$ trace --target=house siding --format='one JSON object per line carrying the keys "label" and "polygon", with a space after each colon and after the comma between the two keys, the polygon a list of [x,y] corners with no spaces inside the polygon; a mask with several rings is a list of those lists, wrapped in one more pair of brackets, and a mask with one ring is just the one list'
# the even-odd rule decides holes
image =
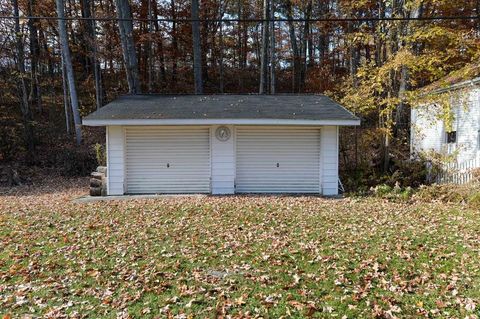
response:
{"label": "house siding", "polygon": [[456,123],[457,137],[457,143],[456,147],[458,151],[458,157],[457,159],[458,163],[463,163],[475,159],[478,155],[479,146],[478,143],[478,132],[480,128],[480,116],[479,93],[479,89],[472,89],[469,93],[464,103],[458,102],[455,106],[457,113]]}
{"label": "house siding", "polygon": [[321,170],[320,168],[321,175],[320,180],[321,188],[321,192],[323,195],[330,196],[338,195],[338,178],[339,180],[338,171],[338,126],[326,126],[321,129],[320,137],[320,160]]}
{"label": "house siding", "polygon": [[457,132],[457,139],[455,144],[446,144],[446,128],[444,123],[438,116],[439,109],[431,105],[413,109],[411,113],[411,150],[413,155],[422,152],[433,151],[444,154],[456,152],[458,154],[456,159],[459,164],[475,159],[479,156],[478,133],[480,126],[480,90],[477,88],[471,88],[464,94],[468,94],[463,98],[452,100],[452,110],[455,118],[452,129]]}
{"label": "house siding", "polygon": [[227,141],[220,141],[215,136],[215,132],[220,125],[211,126],[210,134],[211,142],[211,166],[212,174],[211,172],[212,194],[233,194],[235,191],[234,185],[235,175],[235,131],[233,125],[227,125],[232,135]]}
{"label": "house siding", "polygon": [[108,195],[120,195],[124,194],[124,182],[125,160],[125,146],[124,131],[122,126],[108,126],[107,129],[107,192]]}
{"label": "house siding", "polygon": [[[230,139],[224,142],[218,140],[215,136],[215,132],[219,125],[211,125],[210,130],[211,172],[211,190],[212,194],[235,194],[236,158],[236,152],[235,147],[236,143],[235,126],[231,125],[226,125],[230,130],[232,135]],[[327,196],[338,195],[338,126],[320,126],[319,182],[319,193]],[[125,193],[125,131],[123,126],[107,126],[107,154],[108,170],[107,191],[108,195],[120,195]],[[148,131],[148,125],[144,128]]]}
{"label": "house siding", "polygon": [[432,151],[437,152],[441,152],[442,146],[444,144],[445,132],[445,127],[442,121],[439,121],[436,117],[436,110],[430,110],[430,112],[424,109],[412,109],[411,116],[412,125],[411,128],[411,139],[412,153]]}

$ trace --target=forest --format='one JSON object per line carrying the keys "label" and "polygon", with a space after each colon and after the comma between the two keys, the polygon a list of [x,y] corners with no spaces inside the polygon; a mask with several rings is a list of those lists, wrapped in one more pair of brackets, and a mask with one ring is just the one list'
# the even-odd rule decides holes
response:
{"label": "forest", "polygon": [[154,93],[165,94],[217,94],[240,93],[275,94],[284,93],[329,95],[362,119],[362,127],[343,129],[340,147],[340,164],[348,187],[400,180],[406,185],[418,183],[419,165],[409,163],[409,110],[422,102],[430,89],[479,75],[480,0],[420,0],[201,0],[0,0],[0,164],[17,167],[52,168],[65,175],[85,175],[101,161],[105,130],[81,127],[81,118],[122,94]]}

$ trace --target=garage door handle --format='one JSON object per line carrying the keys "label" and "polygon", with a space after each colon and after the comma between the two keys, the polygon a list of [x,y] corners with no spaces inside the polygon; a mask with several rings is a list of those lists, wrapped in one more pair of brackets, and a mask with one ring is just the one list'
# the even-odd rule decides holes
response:
{"label": "garage door handle", "polygon": [[277,163],[276,165],[277,169],[279,167],[279,163]]}
{"label": "garage door handle", "polygon": [[169,162],[168,164],[167,162],[167,168],[171,167],[170,166]]}

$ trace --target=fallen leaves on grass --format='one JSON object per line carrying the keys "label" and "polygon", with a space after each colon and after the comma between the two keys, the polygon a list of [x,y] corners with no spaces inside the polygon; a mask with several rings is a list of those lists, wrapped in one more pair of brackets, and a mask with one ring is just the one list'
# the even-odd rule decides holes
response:
{"label": "fallen leaves on grass", "polygon": [[75,204],[70,201],[85,191],[83,179],[66,185],[59,181],[55,184],[18,189],[0,198],[0,315],[6,319],[23,315],[35,317],[152,317],[186,318],[197,317],[249,318],[262,317],[335,317],[344,318],[367,317],[391,318],[412,317],[446,317],[475,318],[478,314],[480,288],[480,212],[459,206],[430,203],[393,203],[373,198],[331,200],[314,197],[270,197],[240,196],[218,197],[180,197],[150,200],[113,201],[88,204]]}

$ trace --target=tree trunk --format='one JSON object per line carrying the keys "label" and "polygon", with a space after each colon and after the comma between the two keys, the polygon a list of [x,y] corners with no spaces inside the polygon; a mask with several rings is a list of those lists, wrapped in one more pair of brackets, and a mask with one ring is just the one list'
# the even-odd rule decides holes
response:
{"label": "tree trunk", "polygon": [[78,100],[71,57],[68,42],[66,26],[66,23],[64,19],[64,5],[63,0],[56,0],[57,14],[59,19],[58,22],[60,42],[61,46],[61,50],[65,64],[68,85],[70,93],[70,97],[75,129],[76,139],[77,145],[80,145],[82,141],[82,131],[81,120],[79,110]]}
{"label": "tree trunk", "polygon": [[[243,90],[243,80],[245,64],[242,62],[244,61],[243,56],[243,40],[242,36],[243,32],[243,29],[245,29],[245,24],[239,21],[238,23],[237,32],[237,50],[239,75],[238,76],[238,89],[241,93]],[[238,19],[242,19],[242,13],[244,10],[242,1],[238,1],[237,4],[237,15]]]}
{"label": "tree trunk", "polygon": [[[96,108],[98,109],[103,106],[103,96],[104,94],[102,84],[102,80],[101,69],[100,65],[98,61],[97,42],[96,29],[96,21],[92,19],[91,24],[91,48],[93,56],[92,58],[94,74],[95,87],[96,103]],[[93,15],[95,8],[93,0],[91,6],[93,7],[88,11],[91,16]],[[90,0],[86,1],[90,6]]]}
{"label": "tree trunk", "polygon": [[[219,35],[220,39],[220,43],[219,72],[219,89],[220,93],[224,94],[224,48],[223,27],[223,23],[224,22],[220,21],[220,33]],[[223,4],[221,9],[220,16],[220,20],[224,19],[223,18],[224,13]]]}
{"label": "tree trunk", "polygon": [[[208,56],[210,56],[211,64],[212,66],[214,63],[214,48],[216,47],[215,42],[215,32],[211,32],[213,36],[209,44],[209,36],[210,30],[215,30],[215,26],[211,25],[211,22],[203,21],[201,24],[199,21],[200,39],[200,45],[202,72],[202,83],[208,83],[209,79],[208,70]],[[205,5],[206,6],[202,6],[203,14],[204,18],[209,18],[209,6]]]}
{"label": "tree trunk", "polygon": [[[349,44],[349,50],[348,48],[349,58],[348,62],[349,64],[349,70],[350,76],[353,82],[353,87],[357,87],[358,83],[357,78],[357,72],[360,61],[358,45],[352,40]],[[354,29],[353,22],[349,22],[348,25],[348,33],[350,34],[354,32]]]}
{"label": "tree trunk", "polygon": [[199,10],[199,0],[192,0],[191,3],[192,32],[193,48],[193,62],[194,76],[195,94],[203,94],[202,66],[202,59],[201,44],[200,33]]}
{"label": "tree trunk", "polygon": [[24,44],[21,36],[20,25],[18,1],[17,0],[13,0],[13,4],[15,20],[15,25],[14,27],[16,43],[17,63],[18,79],[17,84],[20,97],[20,106],[23,120],[27,155],[27,162],[32,163],[34,162],[35,149],[33,128],[31,123],[32,119],[28,98],[26,78],[24,55]]}
{"label": "tree trunk", "polygon": [[270,21],[271,19],[270,26],[270,65],[271,63],[270,70],[270,94],[275,94],[276,92],[276,58],[275,45],[276,41],[275,36],[275,25],[273,21],[275,18],[275,9],[274,0],[272,0],[270,10]]}
{"label": "tree trunk", "polygon": [[260,65],[260,81],[259,94],[266,94],[268,91],[268,59],[269,37],[269,25],[268,20],[270,16],[269,9],[270,3],[269,5],[269,0],[263,0],[263,15],[262,17],[264,20],[262,24],[262,39]]}
{"label": "tree trunk", "polygon": [[[83,50],[88,54],[82,55],[82,61],[84,64],[83,73],[82,79],[86,79],[90,75],[90,71],[94,69],[93,52],[93,33],[94,35],[93,26],[93,20],[84,20],[80,21],[82,28],[82,41],[80,42]],[[80,0],[81,8],[81,12],[82,18],[88,19],[92,17],[91,12],[91,5],[90,0]]]}
{"label": "tree trunk", "polygon": [[153,23],[152,19],[153,15],[152,0],[147,0],[148,2],[148,15],[147,15],[149,20],[148,23],[148,35],[149,33],[147,52],[148,75],[148,91],[150,94],[153,90],[154,72],[154,67],[153,42],[151,37],[153,30]]}
{"label": "tree trunk", "polygon": [[65,117],[66,131],[69,136],[71,134],[70,121],[70,113],[68,110],[69,106],[68,103],[68,90],[66,81],[66,77],[65,62],[63,56],[63,54],[61,54],[61,58],[62,76],[62,81],[63,97],[64,109]]}
{"label": "tree trunk", "polygon": [[103,106],[103,95],[104,95],[102,83],[102,78],[100,64],[98,63],[96,42],[95,44],[94,42],[94,50],[93,54],[94,66],[94,78],[95,82],[96,102],[96,108],[98,109]]}
{"label": "tree trunk", "polygon": [[[160,75],[161,87],[164,88],[165,86],[166,77],[165,60],[164,50],[163,43],[163,38],[158,21],[154,21],[155,31],[157,35],[157,39],[156,43],[158,48],[158,51],[157,56],[159,57],[160,67]],[[155,18],[158,17],[158,7],[156,1],[153,4],[153,10]]]}
{"label": "tree trunk", "polygon": [[172,30],[171,32],[173,52],[172,71],[172,84],[174,89],[176,87],[177,67],[178,69],[177,59],[179,58],[178,41],[177,26],[175,20],[177,18],[176,13],[176,9],[175,0],[171,0],[171,15],[173,20],[172,25]]}
{"label": "tree trunk", "polygon": [[[405,94],[409,87],[408,83],[409,79],[409,71],[408,66],[402,65],[400,73],[399,85],[398,94],[400,101],[397,107],[395,115],[395,129],[397,132],[405,128],[406,121],[405,116]],[[409,14],[409,18],[416,18],[421,17],[423,6],[421,2],[420,5],[412,10]],[[405,36],[411,33],[410,23],[407,20],[405,27],[404,36]],[[401,47],[403,43],[399,43],[399,47]]]}
{"label": "tree trunk", "polygon": [[[30,49],[31,59],[31,79],[30,100],[35,102],[39,111],[42,112],[42,104],[41,91],[40,84],[38,79],[40,51],[38,36],[38,31],[34,20],[30,18],[28,22],[29,34]],[[33,9],[35,4],[35,0],[28,0],[27,4],[28,10],[28,16],[35,16]]]}
{"label": "tree trunk", "polygon": [[309,1],[304,16],[305,20],[304,24],[304,28],[302,36],[301,48],[301,52],[300,69],[301,67],[300,75],[299,92],[303,92],[305,89],[306,76],[307,68],[307,49],[308,39],[310,36],[309,32],[310,30],[310,22],[308,21],[311,17],[312,7],[312,3],[313,2]]}
{"label": "tree trunk", "polygon": [[118,23],[123,54],[126,73],[129,90],[129,94],[137,94],[141,92],[139,78],[138,63],[134,40],[133,37],[133,27],[131,10],[130,5],[128,0],[115,0],[116,4],[117,16],[119,20]]}
{"label": "tree trunk", "polygon": [[291,0],[287,0],[287,19],[288,23],[291,46],[293,59],[293,93],[299,93],[301,76],[301,65],[300,61],[301,59],[296,37],[295,30],[292,13],[292,5],[290,1]]}

